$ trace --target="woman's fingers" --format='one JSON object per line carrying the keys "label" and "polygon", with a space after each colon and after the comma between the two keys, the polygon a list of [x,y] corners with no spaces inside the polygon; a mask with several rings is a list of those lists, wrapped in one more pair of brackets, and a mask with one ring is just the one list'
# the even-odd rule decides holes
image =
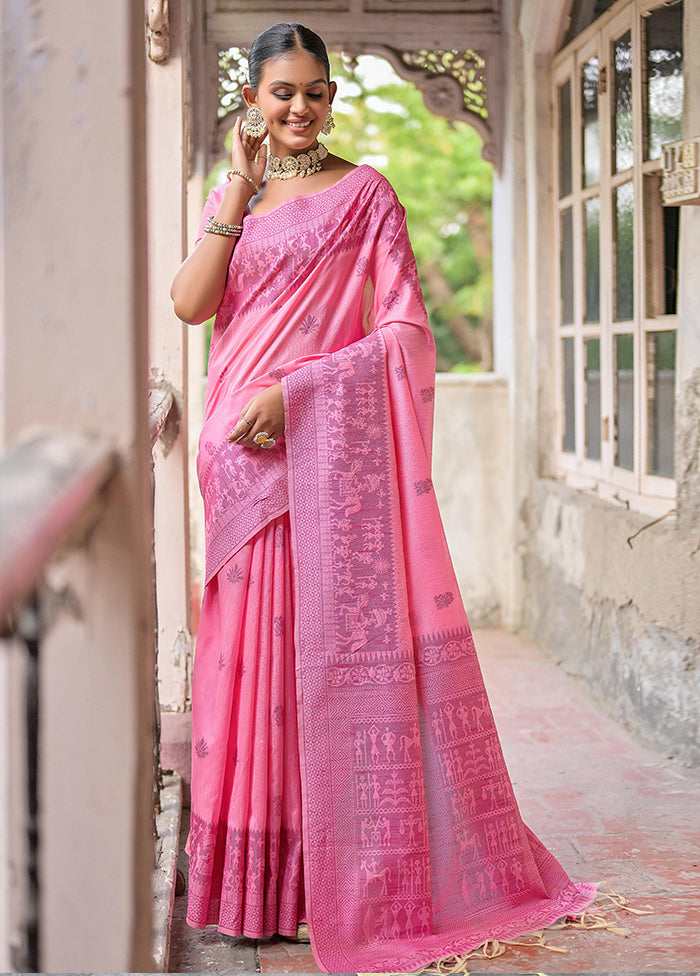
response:
{"label": "woman's fingers", "polygon": [[256,181],[259,185],[262,182],[267,164],[268,147],[265,143],[259,147],[256,159],[254,161]]}
{"label": "woman's fingers", "polygon": [[246,447],[271,447],[270,440],[275,440],[282,434],[284,425],[284,417],[281,384],[276,384],[255,396],[246,406],[239,419],[227,438],[229,442],[233,442]]}
{"label": "woman's fingers", "polygon": [[261,135],[252,136],[245,127],[245,124],[239,115],[234,126],[234,131],[238,133],[243,141],[257,152],[267,135],[268,130],[265,127]]}
{"label": "woman's fingers", "polygon": [[230,434],[227,439],[229,443],[241,443],[245,444],[248,439],[249,441],[248,434],[252,428],[240,420],[239,422]]}
{"label": "woman's fingers", "polygon": [[232,133],[232,161],[235,166],[243,167],[246,162],[250,162],[254,160],[260,146],[261,140],[257,138],[253,139],[248,133],[242,123],[242,119],[239,116],[236,120]]}
{"label": "woman's fingers", "polygon": [[[275,440],[282,434],[283,424],[278,423],[268,410],[260,408],[257,412],[255,422],[248,429],[245,433],[245,438],[243,442],[250,446],[260,446],[256,439],[260,434],[260,439],[264,442],[266,438]],[[265,438],[261,437],[264,433]]]}
{"label": "woman's fingers", "polygon": [[273,424],[266,422],[259,417],[252,426],[244,425],[246,427],[239,435],[237,426],[228,438],[228,441],[238,444],[244,447],[258,448],[263,447],[268,448],[274,445],[268,442],[277,440],[281,433],[274,428]]}
{"label": "woman's fingers", "polygon": [[255,398],[252,398],[245,406],[238,421],[229,434],[227,440],[230,442],[238,441],[243,435],[247,434],[254,425],[256,417],[248,416],[248,412],[254,404]]}
{"label": "woman's fingers", "polygon": [[267,135],[266,129],[261,136],[253,138],[247,132],[241,118],[237,117],[232,134],[232,149],[231,156],[233,169],[239,169],[247,173],[259,186],[263,180],[267,162],[268,147],[263,143]]}
{"label": "woman's fingers", "polygon": [[242,120],[239,116],[235,121],[232,136],[232,149],[234,154],[238,144],[242,143],[245,139],[247,134],[243,128],[242,130]]}
{"label": "woman's fingers", "polygon": [[[269,441],[277,439],[283,433],[284,425],[284,410],[282,390],[281,384],[277,383],[259,393],[249,401],[236,424],[228,436],[228,441],[236,443],[246,447],[270,447]],[[254,441],[257,436],[259,442]]]}
{"label": "woman's fingers", "polygon": [[263,421],[258,414],[249,410],[249,415],[246,415],[246,419],[242,421],[241,425],[243,429],[235,439],[235,443],[248,447],[257,446],[255,443],[255,437],[260,431],[265,429]]}

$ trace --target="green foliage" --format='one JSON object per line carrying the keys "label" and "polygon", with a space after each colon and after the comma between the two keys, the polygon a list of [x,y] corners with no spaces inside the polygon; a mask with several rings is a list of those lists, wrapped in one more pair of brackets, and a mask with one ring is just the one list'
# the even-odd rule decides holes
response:
{"label": "green foliage", "polygon": [[474,363],[458,363],[452,368],[451,372],[463,374],[476,373],[481,371],[478,365]]}
{"label": "green foliage", "polygon": [[407,210],[407,220],[438,351],[441,369],[469,359],[455,322],[461,320],[477,330],[490,327],[492,301],[491,214],[492,174],[490,165],[481,158],[481,139],[473,128],[464,123],[452,123],[427,111],[418,89],[383,70],[381,82],[371,85],[363,80],[368,72],[351,70],[338,58],[333,59],[332,70],[341,90],[334,112],[338,126],[327,140],[330,150],[355,162],[370,162],[388,178]]}

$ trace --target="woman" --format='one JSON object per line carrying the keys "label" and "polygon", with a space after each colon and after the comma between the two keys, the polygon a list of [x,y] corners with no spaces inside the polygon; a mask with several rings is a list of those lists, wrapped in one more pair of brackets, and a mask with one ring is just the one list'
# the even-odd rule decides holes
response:
{"label": "woman", "polygon": [[316,959],[325,971],[408,971],[453,952],[465,952],[489,938],[511,938],[583,909],[595,895],[593,886],[575,885],[519,818],[441,526],[430,477],[434,352],[402,209],[387,181],[374,170],[326,154],[317,137],[332,125],[331,107],[336,91],[322,39],[299,24],[278,24],[259,36],[251,48],[247,127],[234,126],[230,180],[209,193],[197,246],[177,274],[171,291],[179,317],[198,324],[216,312],[198,469],[206,510],[207,578],[194,673],[192,814],[188,922],[197,928],[215,922],[222,932],[255,938],[277,933],[291,937],[306,918]]}

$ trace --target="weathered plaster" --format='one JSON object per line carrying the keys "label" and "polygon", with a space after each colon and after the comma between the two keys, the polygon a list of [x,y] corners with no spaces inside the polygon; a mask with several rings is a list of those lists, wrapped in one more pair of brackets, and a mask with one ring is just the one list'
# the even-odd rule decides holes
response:
{"label": "weathered plaster", "polygon": [[510,515],[509,450],[510,417],[507,380],[493,374],[438,374],[436,381],[435,426],[433,449],[433,479],[451,554],[466,609],[472,624],[482,626],[499,624],[502,619],[509,560],[508,556]]}
{"label": "weathered plaster", "polygon": [[[676,461],[679,475],[678,482],[678,504],[679,520],[684,530],[694,536],[700,546],[700,366],[698,366],[686,382],[681,384],[676,407]],[[700,328],[696,329],[700,335]]]}
{"label": "weathered plaster", "polygon": [[526,558],[526,625],[533,635],[570,671],[583,677],[601,694],[612,714],[649,741],[689,761],[700,761],[700,744],[697,737],[700,709],[700,559],[672,518],[643,530],[629,547],[627,539],[649,522],[642,514],[628,511],[552,482],[539,480],[534,490],[531,514],[538,524],[536,539]]}
{"label": "weathered plaster", "polygon": [[550,494],[546,499],[533,527],[536,533],[534,549],[545,563],[558,565],[565,583],[580,587],[583,581],[584,571],[583,543],[584,527],[583,511],[577,507],[564,505],[561,498]]}
{"label": "weathered plaster", "polygon": [[189,8],[187,4],[170,4],[168,26],[169,59],[157,63],[146,61],[147,100],[148,184],[149,354],[152,380],[173,390],[176,406],[154,452],[154,537],[157,597],[159,694],[161,707],[183,711],[189,704],[189,677],[192,663],[191,640],[184,645],[180,636],[191,632],[189,493],[188,327],[176,318],[168,291],[175,272],[186,253],[187,217],[185,190],[188,164],[186,131],[187,65],[189,30]]}

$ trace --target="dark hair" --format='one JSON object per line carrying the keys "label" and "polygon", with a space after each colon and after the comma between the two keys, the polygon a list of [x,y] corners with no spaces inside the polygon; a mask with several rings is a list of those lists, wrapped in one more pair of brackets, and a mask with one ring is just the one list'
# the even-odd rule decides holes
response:
{"label": "dark hair", "polygon": [[325,43],[319,35],[299,23],[286,23],[282,22],[272,26],[258,35],[251,46],[248,59],[248,80],[252,88],[257,91],[265,62],[296,50],[303,49],[317,59],[323,66],[330,82],[330,64]]}

